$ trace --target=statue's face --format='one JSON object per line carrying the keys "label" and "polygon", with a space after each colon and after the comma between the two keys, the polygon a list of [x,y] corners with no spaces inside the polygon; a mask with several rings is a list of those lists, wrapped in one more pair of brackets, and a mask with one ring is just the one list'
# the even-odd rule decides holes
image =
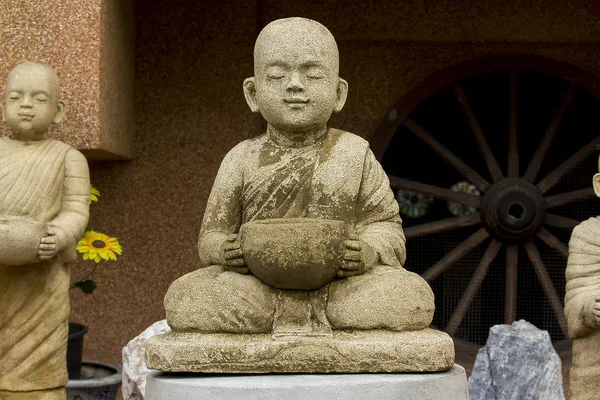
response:
{"label": "statue's face", "polygon": [[3,118],[13,133],[17,133],[24,137],[32,137],[47,132],[53,122],[58,111],[57,107],[58,99],[58,83],[55,77],[47,71],[34,65],[25,65],[16,68],[9,76],[5,89],[5,98],[3,106]]}
{"label": "statue's face", "polygon": [[255,53],[255,75],[256,101],[263,117],[275,128],[290,131],[301,131],[314,129],[325,125],[334,110],[338,97],[337,93],[339,80],[337,48],[333,39],[319,32],[303,29],[299,31],[288,27],[271,31],[259,40],[262,40]]}

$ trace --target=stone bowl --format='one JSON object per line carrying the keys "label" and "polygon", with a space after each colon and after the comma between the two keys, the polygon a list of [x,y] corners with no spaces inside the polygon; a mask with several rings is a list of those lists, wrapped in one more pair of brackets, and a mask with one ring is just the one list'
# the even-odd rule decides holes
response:
{"label": "stone bowl", "polygon": [[29,219],[21,218],[4,219],[0,217],[0,265],[15,266],[39,262],[40,260],[37,255],[41,238],[47,235],[47,224]]}
{"label": "stone bowl", "polygon": [[348,226],[344,221],[309,218],[283,218],[254,221],[244,224],[240,231],[240,243],[246,264],[252,273],[262,281],[267,284],[280,289],[301,290],[312,290],[317,289],[331,282],[336,276],[339,266],[342,261],[345,248],[344,242],[348,237]]}

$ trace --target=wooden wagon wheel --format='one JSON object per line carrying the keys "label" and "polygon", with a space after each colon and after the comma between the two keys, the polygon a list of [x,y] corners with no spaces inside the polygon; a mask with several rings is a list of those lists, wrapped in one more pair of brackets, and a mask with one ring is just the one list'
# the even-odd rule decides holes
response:
{"label": "wooden wagon wheel", "polygon": [[[568,234],[580,221],[553,211],[573,202],[594,197],[590,178],[585,188],[560,193],[551,193],[556,184],[577,166],[594,155],[600,146],[600,136],[595,136],[576,151],[565,155],[561,164],[542,174],[547,154],[557,136],[558,129],[575,96],[578,85],[569,83],[562,92],[562,98],[529,161],[524,162],[519,146],[523,133],[519,130],[517,99],[519,89],[518,70],[505,71],[507,87],[507,131],[504,138],[507,144],[503,159],[499,158],[488,140],[460,80],[445,88],[459,105],[482,162],[479,171],[435,137],[440,133],[427,130],[407,112],[395,131],[409,132],[468,182],[475,186],[482,195],[478,196],[451,190],[447,187],[404,178],[386,168],[384,155],[390,151],[391,137],[383,138],[375,136],[374,150],[387,170],[391,187],[477,208],[478,212],[414,224],[405,228],[407,239],[468,227],[476,228],[473,233],[444,254],[442,258],[421,273],[429,283],[451,270],[454,264],[475,248],[489,241],[470,277],[466,288],[443,329],[454,337],[489,270],[491,263],[505,250],[504,323],[511,324],[517,317],[517,281],[520,251],[529,260],[563,334],[567,338],[567,326],[562,303],[534,237],[564,256],[563,273],[569,251],[564,242],[547,228],[564,230]],[[600,131],[600,124],[589,129]]]}

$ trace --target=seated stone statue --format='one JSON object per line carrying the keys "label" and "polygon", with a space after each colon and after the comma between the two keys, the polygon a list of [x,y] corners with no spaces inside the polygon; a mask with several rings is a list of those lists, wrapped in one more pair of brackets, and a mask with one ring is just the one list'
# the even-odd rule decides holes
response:
{"label": "seated stone statue", "polygon": [[[572,365],[570,375],[570,385],[572,400],[597,399],[600,394],[600,319],[600,217],[594,217],[583,222],[574,228],[569,244],[569,254],[566,275],[565,312],[567,319],[569,335],[573,342]],[[600,198],[600,172],[593,176],[593,185],[596,195]]]}
{"label": "seated stone statue", "polygon": [[[431,323],[434,310],[434,296],[428,284],[418,275],[402,268],[406,258],[405,241],[398,207],[385,173],[369,148],[368,142],[354,134],[328,127],[327,123],[332,113],[341,111],[348,92],[348,83],[339,77],[339,58],[337,45],[331,33],[318,22],[301,18],[289,18],[272,22],[263,29],[257,39],[254,51],[254,76],[245,80],[243,86],[246,101],[253,112],[260,112],[268,124],[267,133],[240,143],[227,154],[217,174],[203,219],[198,246],[201,268],[178,279],[170,287],[165,298],[166,317],[175,337],[178,333],[229,334],[269,334],[268,338],[333,337],[335,332],[368,331],[423,331]],[[344,221],[351,231],[344,243],[343,257],[338,266],[337,278],[325,286],[312,290],[282,290],[266,284],[249,271],[239,235],[245,225],[256,221],[302,218]],[[149,347],[150,368],[166,369],[161,349]],[[449,338],[442,338],[446,346]]]}
{"label": "seated stone statue", "polygon": [[50,67],[36,63],[23,63],[14,68],[8,76],[2,108],[3,119],[10,129],[11,135],[0,139],[0,399],[66,399],[65,387],[67,381],[66,352],[68,328],[70,276],[67,263],[76,260],[75,246],[87,226],[89,210],[89,175],[87,162],[82,154],[67,144],[48,138],[47,134],[51,124],[59,122],[64,117],[66,105],[59,98],[59,83],[57,75]]}

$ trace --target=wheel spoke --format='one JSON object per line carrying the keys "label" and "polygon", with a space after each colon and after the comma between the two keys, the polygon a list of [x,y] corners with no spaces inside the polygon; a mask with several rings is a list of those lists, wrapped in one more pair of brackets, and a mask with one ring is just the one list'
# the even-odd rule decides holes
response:
{"label": "wheel spoke", "polygon": [[453,336],[456,332],[463,319],[465,314],[481,285],[487,273],[489,266],[496,256],[501,246],[501,242],[495,239],[493,239],[490,243],[474,273],[468,285],[448,323],[445,330],[449,335]]}
{"label": "wheel spoke", "polygon": [[568,247],[563,243],[555,236],[544,228],[542,228],[537,234],[538,237],[550,247],[556,250],[562,254],[566,258],[568,258]]}
{"label": "wheel spoke", "polygon": [[517,110],[516,106],[517,92],[517,80],[516,71],[512,71],[510,74],[510,124],[509,133],[508,156],[508,165],[507,169],[509,178],[518,178],[519,174],[519,164],[517,126]]}
{"label": "wheel spoke", "polygon": [[582,221],[579,221],[569,218],[553,214],[546,214],[545,221],[546,224],[555,227],[567,229],[571,229],[578,225]]}
{"label": "wheel spoke", "polygon": [[563,309],[563,306],[545,267],[540,254],[534,243],[530,239],[524,243],[524,244],[527,255],[531,262],[541,285],[548,299],[555,314],[562,331],[565,336],[568,336],[567,325]]}
{"label": "wheel spoke", "polygon": [[545,177],[537,186],[542,193],[544,193],[554,186],[565,174],[575,167],[589,156],[595,152],[600,144],[600,136],[597,136],[577,152],[564,162],[557,168]]}
{"label": "wheel spoke", "polygon": [[423,224],[415,225],[404,229],[404,233],[407,238],[414,237],[460,227],[465,227],[474,225],[480,222],[480,213],[475,213],[470,215],[454,217]]}
{"label": "wheel spoke", "polygon": [[455,155],[447,148],[435,139],[431,134],[426,131],[410,118],[408,118],[404,121],[404,125],[414,134],[454,168],[458,172],[483,192],[490,184],[480,175]]}
{"label": "wheel spoke", "polygon": [[524,176],[529,182],[534,182],[535,179],[545,156],[555,136],[557,129],[566,109],[572,100],[576,89],[575,85],[571,84],[568,89],[559,108],[553,117],[531,161],[528,166]]}
{"label": "wheel spoke", "polygon": [[507,245],[506,258],[506,276],[505,299],[505,307],[504,318],[505,324],[511,324],[516,320],[517,300],[517,290],[518,268],[518,248],[517,244]]}
{"label": "wheel spoke", "polygon": [[470,107],[466,96],[460,84],[456,83],[454,85],[454,91],[458,101],[462,107],[463,110],[468,121],[479,149],[483,156],[493,181],[498,181],[504,177],[487,141],[477,120]]}
{"label": "wheel spoke", "polygon": [[480,229],[460,244],[422,274],[422,277],[428,282],[433,280],[457,261],[462,258],[465,254],[485,240],[490,235],[485,228],[480,228]]}
{"label": "wheel spoke", "polygon": [[595,195],[594,189],[591,187],[586,189],[576,190],[571,192],[563,193],[551,196],[546,197],[545,200],[547,208],[550,208],[567,204],[573,201],[587,198],[594,197]]}
{"label": "wheel spoke", "polygon": [[481,197],[464,193],[456,192],[449,189],[439,187],[397,177],[392,175],[388,175],[391,186],[398,189],[408,190],[443,199],[458,202],[462,204],[480,207]]}

